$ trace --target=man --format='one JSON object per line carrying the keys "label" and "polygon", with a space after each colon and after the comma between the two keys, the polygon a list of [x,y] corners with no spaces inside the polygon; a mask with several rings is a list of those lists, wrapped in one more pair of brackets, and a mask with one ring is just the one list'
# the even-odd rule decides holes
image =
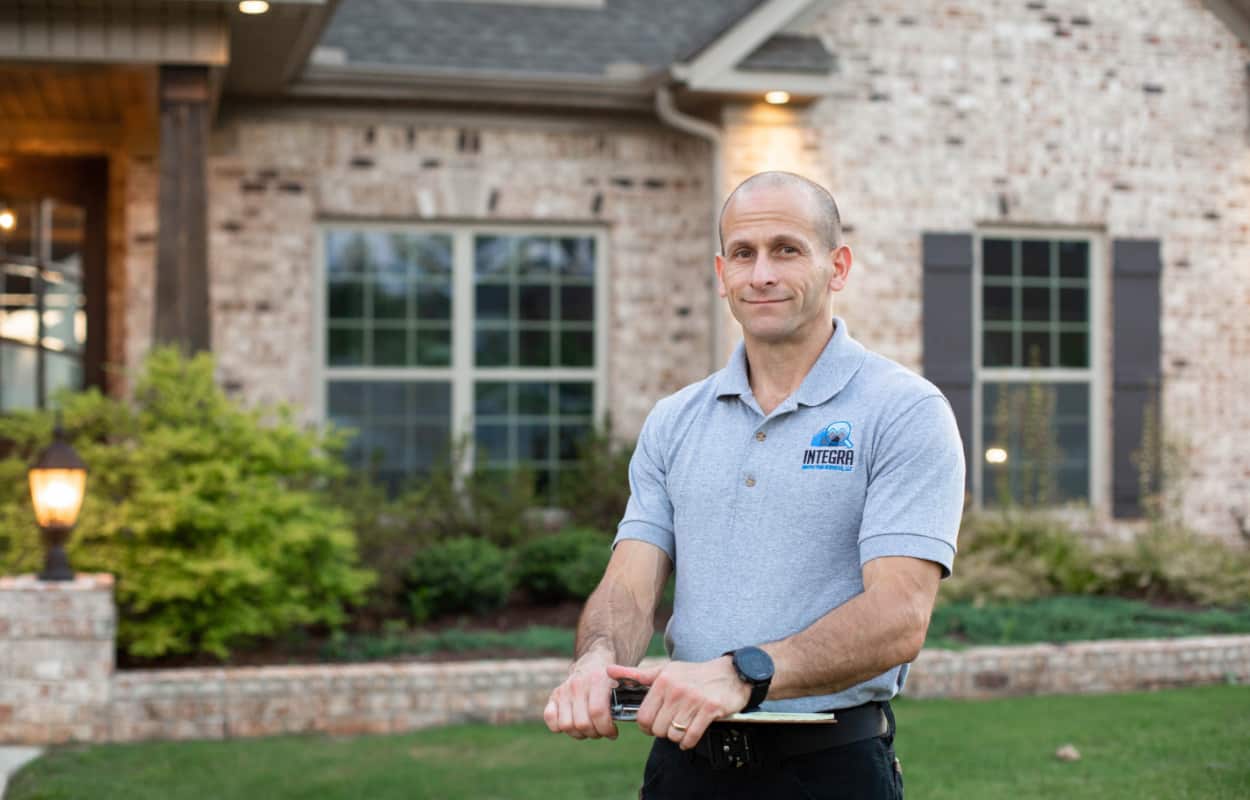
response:
{"label": "man", "polygon": [[[859,345],[832,312],[833,295],[846,287],[852,263],[833,198],[819,185],[790,173],[769,172],[750,177],[731,194],[721,213],[722,253],[714,260],[721,293],[743,330],[744,340],[723,370],[658,402],[643,426],[630,468],[631,495],[603,580],[588,601],[579,624],[575,661],[565,682],[554,690],[543,714],[550,729],[579,739],[617,736],[609,709],[610,690],[625,678],[650,686],[636,719],[643,732],[656,738],[644,775],[643,798],[900,798],[901,772],[893,753],[894,720],[888,705],[923,643],[940,579],[951,571],[965,485],[962,447],[950,407],[932,383]],[[656,669],[637,669],[652,634],[653,614],[671,571],[675,571],[675,609],[665,634],[671,661]],[[835,711],[837,724],[741,724],[715,721],[756,706],[766,711]]]}

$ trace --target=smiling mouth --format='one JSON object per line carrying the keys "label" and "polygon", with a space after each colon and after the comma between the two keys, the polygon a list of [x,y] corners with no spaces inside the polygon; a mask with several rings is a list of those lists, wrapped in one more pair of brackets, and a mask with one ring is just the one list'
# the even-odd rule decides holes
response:
{"label": "smiling mouth", "polygon": [[786,301],[783,297],[783,299],[761,300],[745,300],[743,301],[749,304],[756,304],[760,305],[767,304],[773,304]]}

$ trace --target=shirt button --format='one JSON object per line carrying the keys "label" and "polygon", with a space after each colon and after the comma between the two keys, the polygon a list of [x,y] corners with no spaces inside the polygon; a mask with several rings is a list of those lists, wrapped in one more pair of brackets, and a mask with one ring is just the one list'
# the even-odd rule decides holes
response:
{"label": "shirt button", "polygon": [[756,441],[761,442],[765,441],[766,437],[766,432],[760,431],[755,434]]}
{"label": "shirt button", "polygon": [[751,487],[755,486],[756,482],[753,477],[747,477],[745,480],[745,484],[747,487]]}

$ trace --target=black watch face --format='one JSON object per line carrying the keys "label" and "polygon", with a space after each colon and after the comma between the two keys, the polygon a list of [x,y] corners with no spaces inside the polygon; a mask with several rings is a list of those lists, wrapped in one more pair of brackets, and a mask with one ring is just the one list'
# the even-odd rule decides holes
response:
{"label": "black watch face", "polygon": [[774,667],[771,658],[762,650],[753,647],[743,649],[736,652],[736,663],[741,673],[751,681],[756,682],[771,679]]}

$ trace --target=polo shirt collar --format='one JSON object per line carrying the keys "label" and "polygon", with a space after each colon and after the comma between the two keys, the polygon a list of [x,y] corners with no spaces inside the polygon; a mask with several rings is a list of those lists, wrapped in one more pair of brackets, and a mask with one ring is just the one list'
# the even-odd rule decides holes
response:
{"label": "polo shirt collar", "polygon": [[[862,365],[866,355],[866,349],[850,335],[846,323],[840,318],[834,317],[835,332],[793,396],[798,405],[813,406],[823,404],[842,390]],[[717,397],[751,395],[744,342],[739,342],[717,382]]]}

